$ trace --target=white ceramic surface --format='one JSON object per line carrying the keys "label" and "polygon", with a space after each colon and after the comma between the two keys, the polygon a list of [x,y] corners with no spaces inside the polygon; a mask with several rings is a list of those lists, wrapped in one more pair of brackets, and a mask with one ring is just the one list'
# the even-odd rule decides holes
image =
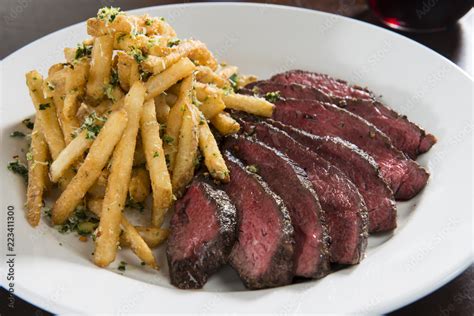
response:
{"label": "white ceramic surface", "polygon": [[79,242],[74,235],[61,235],[43,221],[36,230],[29,227],[24,217],[25,190],[22,180],[4,168],[14,154],[20,153],[20,141],[9,137],[10,132],[19,128],[21,120],[34,113],[24,81],[24,73],[34,68],[45,74],[50,64],[63,61],[62,48],[74,46],[86,37],[85,24],[81,23],[54,33],[32,43],[7,57],[1,64],[2,101],[0,106],[1,134],[0,175],[2,262],[1,284],[6,288],[6,212],[9,205],[15,207],[15,294],[51,312],[112,312],[116,313],[167,312],[175,311],[196,313],[217,312],[269,312],[282,313],[305,312],[387,312],[409,303],[440,287],[465,269],[472,261],[472,79],[452,63],[429,49],[394,33],[355,20],[318,12],[281,6],[227,3],[223,4],[200,4],[154,7],[131,11],[165,17],[176,29],[180,37],[194,37],[205,42],[220,59],[239,66],[242,73],[252,73],[264,78],[281,71],[297,68],[318,71],[368,87],[382,96],[382,100],[437,136],[439,141],[430,152],[420,157],[419,162],[433,174],[426,188],[417,198],[405,203],[399,203],[399,226],[393,233],[370,238],[367,255],[361,264],[332,274],[323,279],[268,290],[246,291],[233,271],[227,268],[212,278],[202,291],[180,291],[169,285],[165,259],[161,249],[158,253],[163,270],[159,273],[142,268],[131,253],[124,251],[119,260],[130,262],[123,276],[118,273],[117,263],[107,270],[97,268],[90,260],[92,244]]}

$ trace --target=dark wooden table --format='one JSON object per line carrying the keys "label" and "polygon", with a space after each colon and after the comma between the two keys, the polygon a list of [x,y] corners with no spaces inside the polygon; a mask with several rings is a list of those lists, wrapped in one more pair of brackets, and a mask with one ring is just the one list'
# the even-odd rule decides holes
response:
{"label": "dark wooden table", "polygon": [[[84,20],[96,14],[98,8],[105,5],[118,6],[125,10],[161,4],[191,2],[207,2],[205,1],[161,1],[139,0],[45,0],[38,1],[27,0],[1,0],[0,13],[0,33],[1,37],[0,55],[2,59],[23,46],[49,33]],[[448,284],[429,295],[403,308],[392,313],[399,315],[474,315],[474,265],[471,265],[467,270]],[[473,10],[467,14],[455,26],[441,32],[425,34],[402,34],[415,40],[431,48],[449,59],[472,76],[473,34],[472,36]],[[381,26],[371,12],[367,10],[366,1],[362,0],[322,0],[318,1],[310,0],[268,0],[255,2],[274,3],[298,6],[346,15]],[[41,315],[49,313],[17,298],[14,311],[6,306],[7,298],[7,293],[4,289],[0,289],[0,315]],[[407,280],[407,282],[416,282],[416,280]]]}

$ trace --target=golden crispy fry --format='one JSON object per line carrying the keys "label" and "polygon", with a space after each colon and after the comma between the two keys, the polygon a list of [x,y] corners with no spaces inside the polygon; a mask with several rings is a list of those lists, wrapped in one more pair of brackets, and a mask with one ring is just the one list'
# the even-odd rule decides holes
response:
{"label": "golden crispy fry", "polygon": [[230,174],[218,146],[213,134],[212,133],[203,114],[193,105],[195,113],[199,116],[199,147],[204,157],[204,162],[211,176],[216,179],[225,182],[230,182]]}
{"label": "golden crispy fry", "polygon": [[178,150],[175,163],[172,174],[172,185],[173,191],[179,196],[184,188],[192,179],[194,172],[196,162],[198,146],[198,119],[195,113],[191,107],[193,104],[186,104],[184,113],[183,114],[181,129],[179,135]]}
{"label": "golden crispy fry", "polygon": [[169,169],[172,170],[174,169],[175,159],[178,149],[179,137],[182,123],[182,119],[185,109],[186,105],[191,103],[192,99],[192,93],[193,77],[189,76],[183,80],[180,87],[178,100],[177,100],[175,105],[171,109],[169,113],[166,131],[164,138],[165,143],[164,147],[165,155],[167,156],[169,164]]}
{"label": "golden crispy fry", "polygon": [[87,83],[87,95],[94,100],[98,100],[102,98],[110,80],[112,63],[113,43],[113,37],[109,35],[97,37],[96,36],[92,50],[91,63],[89,74],[89,80]]}
{"label": "golden crispy fry", "polygon": [[197,64],[207,66],[213,69],[217,64],[212,54],[202,42],[193,40],[186,40],[175,46],[169,54],[162,57],[159,57],[150,55],[142,64],[143,68],[147,71],[157,74],[160,73],[183,58],[188,57]]}
{"label": "golden crispy fry", "polygon": [[242,111],[252,114],[267,117],[271,117],[273,113],[274,105],[266,100],[262,98],[251,96],[238,94],[231,92],[229,93],[219,89],[200,83],[195,83],[195,89],[199,100],[205,95],[212,95],[217,94],[221,95],[223,101],[224,101],[226,108]]}
{"label": "golden crispy fry", "polygon": [[51,165],[50,170],[50,174],[52,182],[58,182],[65,172],[72,166],[74,162],[78,161],[83,155],[86,150],[92,145],[93,139],[87,139],[87,131],[84,130],[65,147]]}
{"label": "golden crispy fry", "polygon": [[249,84],[257,81],[258,79],[256,76],[252,75],[239,75],[237,79],[237,88],[239,89],[243,88]]}
{"label": "golden crispy fry", "polygon": [[157,120],[160,124],[164,124],[167,122],[169,113],[170,111],[170,107],[167,102],[166,99],[167,95],[163,94],[161,94],[154,98],[156,115]]}
{"label": "golden crispy fry", "polygon": [[131,85],[136,81],[140,79],[139,69],[139,65],[132,56],[123,52],[119,51],[117,54],[118,58],[118,62],[117,66],[120,85],[125,91],[128,91]]}
{"label": "golden crispy fry", "polygon": [[[135,226],[135,228],[140,235],[149,247],[152,248],[158,247],[160,245],[168,238],[170,232],[169,229],[164,228],[152,227]],[[130,247],[130,241],[126,234],[122,234],[120,238],[120,245],[123,247]]]}
{"label": "golden crispy fry", "polygon": [[43,194],[46,188],[48,168],[48,147],[40,130],[40,122],[37,122],[31,135],[31,144],[28,158],[28,176],[27,199],[26,205],[27,213],[27,220],[31,226],[37,226],[39,223],[41,215],[41,209],[43,205]]}
{"label": "golden crispy fry", "polygon": [[167,166],[162,142],[160,138],[160,127],[156,119],[154,100],[150,100],[145,103],[140,122],[141,133],[144,150],[147,162],[147,166],[150,176],[152,187],[153,197],[152,220],[152,225],[159,227],[162,223],[167,210],[171,206],[172,200],[172,189],[170,177]]}
{"label": "golden crispy fry", "polygon": [[195,66],[188,58],[184,58],[174,64],[164,71],[149,78],[150,79],[146,82],[147,94],[146,100],[153,98],[157,96],[165,91],[177,82],[182,79],[191,75],[195,68]]}
{"label": "golden crispy fry", "polygon": [[[131,247],[132,251],[144,262],[154,268],[159,269],[151,251],[150,247],[155,247],[167,238],[167,231],[153,231],[149,232],[140,227],[137,228],[129,223],[125,216],[121,216],[120,224],[122,233],[120,237],[120,242],[122,246]],[[103,199],[97,198],[95,199],[88,199],[87,204],[88,209],[100,218],[102,214]],[[139,231],[145,231],[145,233],[140,234]]]}
{"label": "golden crispy fry", "polygon": [[226,66],[222,66],[217,69],[216,72],[219,76],[221,76],[226,79],[229,79],[232,75],[237,74],[239,70],[237,66],[229,65],[224,65]]}
{"label": "golden crispy fry", "polygon": [[275,106],[273,104],[262,98],[257,97],[238,94],[231,93],[223,95],[223,100],[227,108],[246,112],[252,114],[267,117],[271,117]]}
{"label": "golden crispy fry", "polygon": [[132,174],[129,185],[129,194],[131,199],[136,202],[140,203],[144,202],[150,193],[150,178],[148,172],[145,168],[141,167],[142,168],[136,168],[132,170]]}
{"label": "golden crispy fry", "polygon": [[214,72],[210,67],[204,66],[198,66],[196,70],[196,80],[203,83],[209,84],[213,84],[220,88],[224,88],[229,86],[230,84],[228,80],[224,77]]}
{"label": "golden crispy fry", "polygon": [[52,158],[56,159],[65,146],[64,138],[56,114],[56,110],[55,106],[50,98],[44,98],[42,88],[43,80],[42,76],[36,71],[31,71],[26,74],[27,87],[28,86],[31,98],[35,107],[38,119],[42,127],[42,132],[48,145]]}
{"label": "golden crispy fry", "polygon": [[82,199],[87,191],[94,183],[100,175],[102,170],[106,164],[115,146],[120,139],[127,123],[127,111],[121,110],[111,114],[92,145],[85,160],[72,180],[55,203],[52,210],[52,220],[54,224],[62,224],[69,216]]}
{"label": "golden crispy fry", "polygon": [[[146,264],[151,267],[155,269],[159,269],[152,252],[150,248],[144,240],[140,235],[133,225],[130,224],[122,214],[121,219],[121,224],[123,231],[124,239],[128,241],[133,252]],[[112,245],[115,250],[119,241],[118,237],[116,244]]]}
{"label": "golden crispy fry", "polygon": [[210,120],[213,126],[223,135],[229,135],[237,133],[240,129],[240,124],[232,118],[229,114],[225,112],[221,112],[213,117]]}
{"label": "golden crispy fry", "polygon": [[104,199],[102,216],[101,217],[96,240],[96,249],[94,253],[94,262],[99,266],[103,267],[108,265],[115,259],[120,231],[120,224],[122,216],[122,211],[124,207],[128,192],[132,168],[139,123],[145,95],[145,88],[142,83],[138,81],[132,86],[125,98],[124,110],[128,113],[128,122],[125,130],[114,151],[106,192]]}
{"label": "golden crispy fry", "polygon": [[206,119],[211,119],[215,116],[220,113],[225,109],[225,105],[222,99],[219,95],[210,95],[203,100],[199,106],[199,110],[203,113]]}

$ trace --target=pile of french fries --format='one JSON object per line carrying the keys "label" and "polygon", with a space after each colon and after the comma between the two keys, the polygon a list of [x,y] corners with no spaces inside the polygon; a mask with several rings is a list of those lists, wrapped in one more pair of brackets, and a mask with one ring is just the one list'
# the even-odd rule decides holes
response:
{"label": "pile of french fries", "polygon": [[[176,198],[180,196],[192,179],[201,155],[210,175],[218,181],[229,182],[230,176],[209,123],[223,136],[239,132],[240,126],[224,109],[233,109],[261,116],[271,116],[274,105],[263,99],[234,93],[237,88],[257,79],[253,76],[238,76],[238,67],[218,63],[212,54],[202,42],[192,39],[178,39],[172,27],[162,18],[128,15],[117,8],[107,7],[99,10],[98,16],[87,20],[87,31],[91,37],[74,48],[64,48],[66,62],[52,65],[45,79],[35,70],[26,73],[26,81],[36,112],[36,117],[28,160],[27,218],[32,227],[39,224],[43,204],[52,182],[56,184],[61,193],[52,207],[51,218],[54,225],[64,224],[78,207],[85,207],[101,219],[95,231],[95,249],[92,260],[102,268],[113,262],[120,247],[130,247],[143,263],[155,269],[159,268],[151,249],[159,245],[167,238],[168,232],[163,223]],[[123,212],[128,199],[142,204],[151,195],[151,216],[148,226],[133,226]]]}

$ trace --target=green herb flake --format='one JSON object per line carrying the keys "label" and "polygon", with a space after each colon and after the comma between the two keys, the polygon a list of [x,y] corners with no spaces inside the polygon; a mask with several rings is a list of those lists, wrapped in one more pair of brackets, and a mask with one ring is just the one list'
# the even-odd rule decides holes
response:
{"label": "green herb flake", "polygon": [[107,98],[115,102],[115,99],[113,94],[114,90],[114,86],[111,84],[109,84],[105,86],[104,90],[104,94],[105,94]]}
{"label": "green herb flake", "polygon": [[274,103],[282,99],[282,98],[279,91],[275,91],[271,92],[267,92],[264,96],[264,98],[268,101],[272,103]]}
{"label": "green herb flake", "polygon": [[23,178],[27,183],[28,179],[28,170],[27,166],[22,163],[17,158],[14,160],[9,162],[7,166],[7,169],[14,173],[15,173],[23,177]]}
{"label": "green herb flake", "polygon": [[258,169],[256,165],[248,165],[247,167],[246,165],[246,170],[252,173],[258,173]]}
{"label": "green herb flake", "polygon": [[75,55],[75,59],[77,60],[83,57],[90,57],[92,53],[92,46],[88,46],[84,44],[78,44],[77,47]]}
{"label": "green herb flake", "polygon": [[27,128],[32,130],[34,127],[34,123],[30,120],[32,119],[26,118],[28,119],[24,119],[22,122]]}
{"label": "green herb flake", "polygon": [[163,140],[168,144],[172,144],[174,142],[174,138],[171,136],[166,134],[164,135],[163,136]]}
{"label": "green herb flake", "polygon": [[44,206],[42,209],[42,213],[45,214],[43,215],[49,218],[53,217],[52,216],[52,211],[51,207]]}
{"label": "green herb flake", "polygon": [[31,152],[27,152],[26,155],[27,162],[28,161],[33,161],[33,154]]}
{"label": "green herb flake", "polygon": [[231,86],[233,91],[236,91],[238,88],[238,77],[237,73],[235,73],[229,77],[228,80]]}
{"label": "green herb flake", "polygon": [[134,58],[137,63],[140,63],[146,60],[146,55],[143,54],[142,50],[141,50],[138,48],[134,47],[130,47],[130,49],[128,53],[130,55]]}
{"label": "green herb flake", "polygon": [[147,26],[151,26],[152,25],[154,21],[151,19],[146,19],[145,22],[146,27]]}
{"label": "green herb flake", "polygon": [[155,151],[153,155],[153,158],[155,158],[159,157],[159,153]]}
{"label": "green herb flake", "polygon": [[151,72],[148,72],[142,69],[139,69],[139,74],[140,80],[144,82],[147,81],[152,74]]}
{"label": "green herb flake", "polygon": [[85,130],[87,131],[86,138],[87,139],[95,139],[99,133],[102,127],[101,125],[97,124],[98,120],[100,122],[105,122],[107,119],[103,117],[99,117],[94,111],[90,115],[85,118],[84,122],[81,127],[77,130],[75,132],[76,136],[81,132],[79,131]]}
{"label": "green herb flake", "polygon": [[99,223],[99,219],[85,208],[79,205],[74,211],[72,215],[68,218],[64,224],[55,226],[58,231],[63,234],[74,232],[82,236],[87,236],[92,234],[97,227]]}
{"label": "green herb flake", "polygon": [[97,18],[101,20],[103,20],[107,22],[113,22],[118,15],[124,14],[119,7],[115,7],[109,6],[111,7],[104,7],[100,9],[99,10],[97,14]]}
{"label": "green herb flake", "polygon": [[10,136],[11,137],[18,137],[22,138],[26,136],[23,132],[17,131],[15,131],[11,133]]}
{"label": "green herb flake", "polygon": [[169,40],[167,46],[169,47],[173,47],[179,45],[179,44],[181,41],[181,40],[177,38],[173,38]]}
{"label": "green herb flake", "polygon": [[119,81],[118,72],[114,67],[111,72],[110,85],[112,85],[114,87],[119,85]]}
{"label": "green herb flake", "polygon": [[123,261],[120,261],[120,263],[117,269],[120,271],[125,272],[123,271],[127,271],[126,270],[127,263]]}
{"label": "green herb flake", "polygon": [[47,110],[45,109],[50,108],[50,104],[48,103],[41,103],[43,104],[39,104],[39,110]]}
{"label": "green herb flake", "polygon": [[47,82],[47,86],[49,90],[54,91],[55,90],[55,86],[50,82]]}

